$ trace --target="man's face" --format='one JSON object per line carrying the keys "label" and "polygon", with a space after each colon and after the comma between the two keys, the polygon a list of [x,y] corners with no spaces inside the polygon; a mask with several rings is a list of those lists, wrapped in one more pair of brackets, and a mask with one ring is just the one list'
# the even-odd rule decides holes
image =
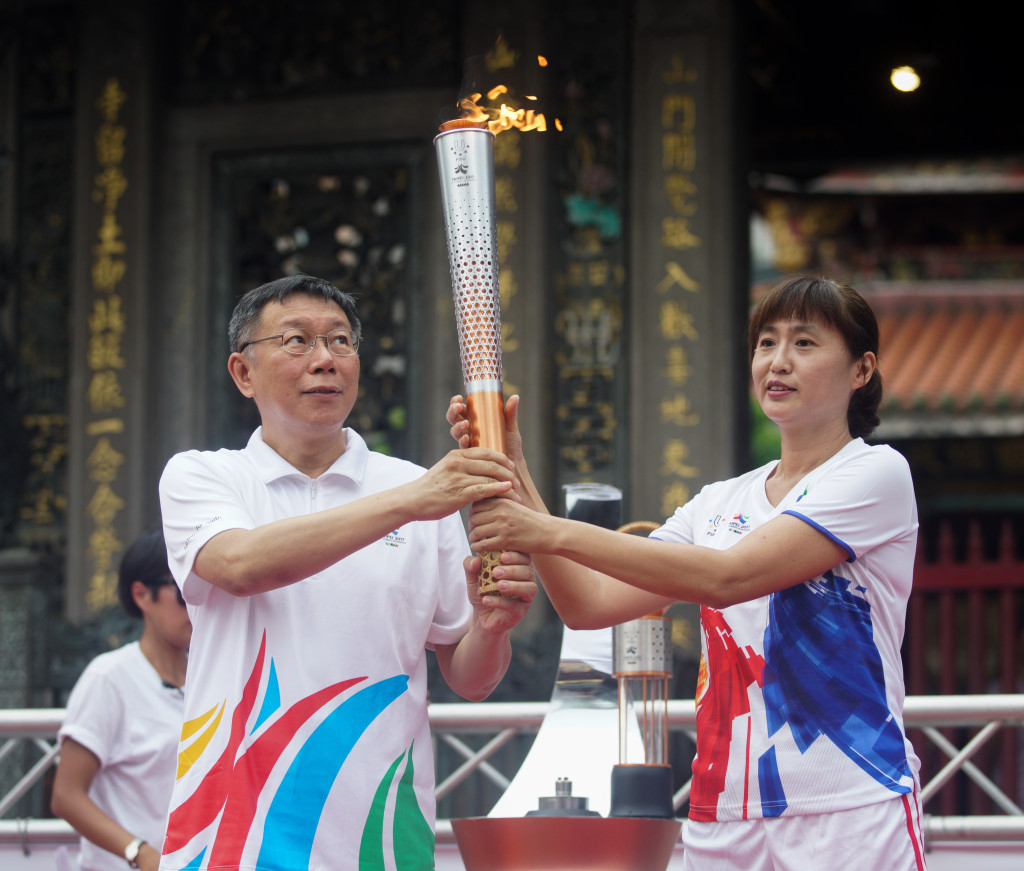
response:
{"label": "man's face", "polygon": [[167,644],[182,649],[188,649],[193,628],[177,585],[171,578],[169,582],[155,588],[148,588],[148,603],[144,605],[140,604],[140,608],[149,619],[149,629]]}
{"label": "man's face", "polygon": [[[229,371],[243,395],[253,398],[260,412],[265,441],[273,446],[281,439],[317,439],[340,432],[356,400],[360,362],[357,355],[337,357],[328,351],[322,338],[318,338],[312,352],[301,355],[291,354],[275,339],[250,345],[245,351],[233,353],[229,359]],[[252,333],[253,340],[275,335],[294,327],[310,330],[321,336],[338,329],[352,329],[347,316],[335,303],[303,294],[294,294],[281,303],[273,300],[263,308],[259,323]]]}

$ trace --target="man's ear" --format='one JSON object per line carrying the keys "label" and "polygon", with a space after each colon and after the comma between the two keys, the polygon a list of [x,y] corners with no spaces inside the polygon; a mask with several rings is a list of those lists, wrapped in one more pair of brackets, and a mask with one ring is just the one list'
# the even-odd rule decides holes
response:
{"label": "man's ear", "polygon": [[227,365],[230,374],[239,391],[248,398],[253,398],[253,390],[251,380],[253,361],[243,352],[233,352],[229,357]]}
{"label": "man's ear", "polygon": [[134,580],[131,586],[131,594],[135,603],[144,614],[146,610],[145,605],[154,601],[153,591],[149,587],[139,580]]}

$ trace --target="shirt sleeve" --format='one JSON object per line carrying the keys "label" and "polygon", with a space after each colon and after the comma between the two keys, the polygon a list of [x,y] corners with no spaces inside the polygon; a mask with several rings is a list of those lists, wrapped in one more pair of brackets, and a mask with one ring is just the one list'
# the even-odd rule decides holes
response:
{"label": "shirt sleeve", "polygon": [[703,496],[707,487],[701,489],[699,494],[684,505],[677,508],[661,527],[651,532],[649,537],[655,539],[676,543],[693,544],[696,538],[693,528],[693,521],[696,501]]}
{"label": "shirt sleeve", "polygon": [[462,562],[471,552],[460,514],[456,513],[439,521],[438,536],[438,591],[437,606],[432,624],[428,634],[427,645],[432,648],[435,644],[451,644],[461,639],[468,629],[472,613]]}
{"label": "shirt sleeve", "polygon": [[812,483],[782,512],[799,518],[827,536],[846,550],[848,561],[852,561],[881,544],[915,533],[917,528],[916,503],[909,466],[902,455],[886,445],[867,449],[831,470],[818,481]]}
{"label": "shirt sleeve", "polygon": [[58,733],[59,740],[70,738],[85,747],[98,758],[101,768],[108,763],[116,745],[121,724],[125,715],[122,697],[107,673],[97,668],[95,662],[88,665],[73,688],[67,703],[65,719]]}
{"label": "shirt sleeve", "polygon": [[170,570],[189,601],[192,571],[197,553],[213,536],[230,529],[253,529],[257,525],[240,494],[232,487],[227,475],[217,474],[202,452],[191,451],[175,455],[167,464],[158,484],[163,525]]}

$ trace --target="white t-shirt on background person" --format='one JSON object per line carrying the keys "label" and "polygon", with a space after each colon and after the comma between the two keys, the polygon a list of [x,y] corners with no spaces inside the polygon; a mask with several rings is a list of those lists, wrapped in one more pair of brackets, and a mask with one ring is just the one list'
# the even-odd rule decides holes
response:
{"label": "white t-shirt on background person", "polygon": [[[132,643],[98,656],[86,667],[69,696],[64,723],[58,733],[59,740],[70,737],[95,755],[101,764],[90,786],[89,796],[108,816],[159,850],[162,843],[170,798],[177,767],[177,752],[184,708],[182,690],[165,685],[136,642]],[[125,871],[125,858],[99,848],[83,837],[78,851],[82,871]]]}

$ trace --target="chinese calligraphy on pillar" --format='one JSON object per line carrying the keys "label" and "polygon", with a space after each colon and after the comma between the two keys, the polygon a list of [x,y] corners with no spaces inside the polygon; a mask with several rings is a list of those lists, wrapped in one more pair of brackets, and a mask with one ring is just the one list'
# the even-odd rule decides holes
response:
{"label": "chinese calligraphy on pillar", "polygon": [[557,269],[554,326],[556,436],[557,450],[556,480],[559,485],[587,481],[605,482],[623,488],[627,481],[626,453],[628,422],[626,322],[627,248],[623,227],[628,192],[627,143],[629,108],[627,85],[630,79],[628,3],[595,17],[591,3],[566,3],[562,13],[574,37],[561,47],[565,131],[558,144],[560,161],[556,173],[563,209],[553,257]]}
{"label": "chinese calligraphy on pillar", "polygon": [[662,446],[658,465],[662,513],[667,516],[690,499],[692,482],[702,474],[692,460],[686,432],[700,423],[699,413],[695,412],[689,385],[695,370],[690,360],[700,336],[693,310],[695,298],[704,291],[689,261],[699,253],[704,241],[696,230],[700,201],[697,182],[698,156],[697,145],[698,103],[696,95],[697,69],[687,64],[682,53],[674,52],[660,71],[662,87],[660,121],[661,154],[660,177],[660,276],[653,290],[658,299],[658,329],[664,354],[655,377],[661,382],[657,391],[661,398],[658,413],[661,424],[674,424]]}
{"label": "chinese calligraphy on pillar", "polygon": [[573,470],[577,480],[589,480],[593,475],[604,476],[614,470],[614,439],[617,423],[616,373],[621,354],[623,316],[620,302],[623,274],[609,259],[570,261],[559,287],[559,309],[554,327],[559,341],[556,355],[559,371],[561,394],[558,410],[559,460],[561,467]]}
{"label": "chinese calligraphy on pillar", "polygon": [[[503,355],[514,354],[519,345],[515,326],[508,316],[511,302],[518,292],[518,281],[511,255],[518,244],[517,223],[519,207],[517,197],[516,176],[514,172],[518,167],[521,159],[521,133],[515,129],[500,132],[494,141],[495,193],[496,226],[500,305],[502,314],[501,325],[501,346]],[[513,384],[506,383],[505,394],[518,392]]]}
{"label": "chinese calligraphy on pillar", "polygon": [[[517,391],[509,379],[508,357],[514,357],[519,344],[515,326],[510,317],[511,302],[518,292],[518,278],[515,268],[519,238],[517,223],[520,218],[517,185],[522,155],[521,131],[545,130],[543,114],[539,119],[539,127],[531,110],[528,119],[525,110],[516,110],[505,105],[503,100],[507,90],[502,84],[487,93],[488,101],[502,103],[500,110],[492,107],[485,111],[490,118],[489,127],[495,135],[493,148],[495,196],[495,213],[501,324],[501,347],[503,358],[504,391],[507,396]],[[499,79],[511,73],[521,61],[521,53],[500,36],[485,58],[486,73]]]}
{"label": "chinese calligraphy on pillar", "polygon": [[86,604],[93,611],[116,603],[117,560],[124,546],[116,531],[115,521],[126,504],[118,492],[118,475],[126,456],[118,449],[125,426],[123,411],[126,404],[121,380],[124,367],[123,346],[126,324],[119,287],[126,272],[126,247],[119,218],[119,203],[128,185],[124,170],[126,129],[118,120],[127,97],[116,77],[107,79],[95,104],[100,119],[95,134],[95,155],[99,170],[93,181],[92,199],[100,206],[99,224],[90,259],[86,404],[86,476],[90,490],[85,503],[88,519]]}

